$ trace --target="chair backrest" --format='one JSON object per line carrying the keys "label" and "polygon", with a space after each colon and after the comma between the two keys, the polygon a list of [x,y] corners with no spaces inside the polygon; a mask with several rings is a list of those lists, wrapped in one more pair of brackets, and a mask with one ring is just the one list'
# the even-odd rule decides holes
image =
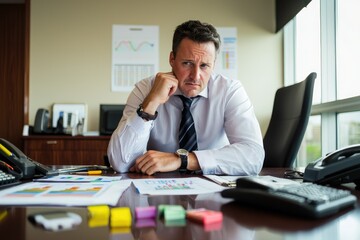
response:
{"label": "chair backrest", "polygon": [[274,101],[273,109],[269,125],[263,140],[265,153],[264,167],[292,167],[304,136],[307,127],[312,105],[314,83],[317,75],[314,72],[309,74],[305,80],[290,86],[283,87],[277,90]]}

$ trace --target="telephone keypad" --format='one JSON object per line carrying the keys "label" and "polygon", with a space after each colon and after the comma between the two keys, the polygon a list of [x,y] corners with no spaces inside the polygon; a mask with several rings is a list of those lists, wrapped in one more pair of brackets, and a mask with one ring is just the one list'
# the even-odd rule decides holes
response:
{"label": "telephone keypad", "polygon": [[18,179],[14,176],[1,170],[0,171],[0,189],[12,186],[16,184],[20,183]]}

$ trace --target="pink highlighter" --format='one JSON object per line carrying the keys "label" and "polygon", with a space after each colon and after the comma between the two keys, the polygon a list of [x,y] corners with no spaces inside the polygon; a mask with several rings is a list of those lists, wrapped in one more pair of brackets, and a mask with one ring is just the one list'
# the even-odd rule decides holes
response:
{"label": "pink highlighter", "polygon": [[218,211],[210,210],[203,208],[199,208],[201,209],[188,210],[186,214],[187,218],[194,221],[201,223],[205,225],[217,223],[222,222],[223,218],[223,216],[222,212]]}

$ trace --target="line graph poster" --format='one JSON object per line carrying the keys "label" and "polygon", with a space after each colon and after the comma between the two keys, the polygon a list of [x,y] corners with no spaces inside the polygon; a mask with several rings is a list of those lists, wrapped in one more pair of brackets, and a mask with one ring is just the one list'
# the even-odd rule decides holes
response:
{"label": "line graph poster", "polygon": [[113,25],[112,40],[112,91],[128,92],[132,90],[135,83],[142,79],[153,75],[158,71],[159,65],[159,26],[127,25]]}

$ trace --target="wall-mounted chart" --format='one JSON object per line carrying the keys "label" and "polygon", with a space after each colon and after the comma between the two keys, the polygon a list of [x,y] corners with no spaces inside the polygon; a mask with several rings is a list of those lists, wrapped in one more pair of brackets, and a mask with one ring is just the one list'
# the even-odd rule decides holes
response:
{"label": "wall-mounted chart", "polygon": [[221,39],[221,44],[218,55],[217,62],[215,65],[215,72],[220,73],[232,79],[238,79],[237,73],[238,75],[237,50],[237,43],[238,45],[237,36],[237,29],[234,27],[217,27],[217,30],[220,35]]}
{"label": "wall-mounted chart", "polygon": [[158,71],[159,59],[159,26],[127,25],[113,25],[112,40],[112,91],[121,91],[125,92],[133,89],[135,83],[142,79],[153,75]]}

